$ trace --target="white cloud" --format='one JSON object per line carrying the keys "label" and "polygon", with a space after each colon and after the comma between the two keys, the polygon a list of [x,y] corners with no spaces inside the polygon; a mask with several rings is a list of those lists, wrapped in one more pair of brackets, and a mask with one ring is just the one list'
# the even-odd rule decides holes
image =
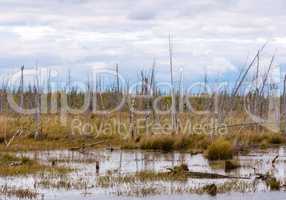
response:
{"label": "white cloud", "polygon": [[233,71],[235,70],[235,66],[226,59],[222,57],[214,57],[216,58],[212,58],[212,60],[206,65],[206,69],[209,74],[216,73],[223,73],[229,71]]}
{"label": "white cloud", "polygon": [[246,58],[255,54],[258,48],[262,46],[265,41],[269,41],[267,58],[277,50],[277,65],[282,65],[286,63],[286,17],[285,13],[286,5],[285,0],[255,0],[251,1],[245,0],[218,0],[184,1],[163,0],[153,1],[113,0],[109,1],[75,0],[71,1],[57,0],[46,1],[42,0],[34,1],[2,0],[0,7],[0,68],[7,70],[8,66],[19,66],[27,63],[32,65],[37,59],[42,66],[70,69],[78,75],[80,71],[89,69],[91,64],[99,64],[105,67],[119,63],[121,71],[135,78],[139,70],[144,67],[150,67],[154,58],[156,58],[158,67],[158,77],[168,77],[168,35],[171,31],[174,36],[174,68],[184,67],[186,74],[192,74],[192,78],[201,74],[205,66],[212,75],[219,73],[225,73],[234,71],[244,63]]}

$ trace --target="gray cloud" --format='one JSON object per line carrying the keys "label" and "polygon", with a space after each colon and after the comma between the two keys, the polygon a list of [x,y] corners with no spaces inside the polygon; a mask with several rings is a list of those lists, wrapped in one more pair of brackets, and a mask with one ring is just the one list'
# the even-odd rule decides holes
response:
{"label": "gray cloud", "polygon": [[1,45],[0,52],[1,56],[0,69],[7,71],[8,67],[24,64],[32,66],[36,59],[44,67],[70,68],[75,71],[82,69],[88,69],[93,65],[99,64],[109,67],[114,67],[115,63],[119,63],[122,71],[135,74],[142,68],[151,66],[154,58],[156,58],[158,75],[164,79],[168,71],[168,35],[171,31],[174,36],[174,64],[176,69],[183,67],[186,73],[193,77],[201,76],[206,67],[210,74],[215,76],[219,73],[228,73],[234,71],[244,63],[247,57],[253,55],[258,48],[266,41],[271,41],[264,56],[269,57],[277,50],[277,64],[282,66],[286,61],[286,17],[285,13],[286,5],[285,0],[256,0],[252,1],[244,0],[212,0],[190,1],[159,0],[153,1],[113,0],[109,1],[97,0],[53,0],[49,1],[41,0],[36,1],[30,0],[23,1],[19,0],[2,0],[0,7],[0,39]]}

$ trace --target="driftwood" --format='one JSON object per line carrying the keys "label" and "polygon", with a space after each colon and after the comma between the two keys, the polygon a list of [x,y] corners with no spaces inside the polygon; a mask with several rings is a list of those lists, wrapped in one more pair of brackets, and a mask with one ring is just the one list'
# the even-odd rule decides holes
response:
{"label": "driftwood", "polygon": [[192,172],[190,171],[186,173],[189,177],[193,178],[206,179],[251,179],[248,177],[239,177],[223,175],[214,173],[197,172]]}
{"label": "driftwood", "polygon": [[256,173],[255,176],[256,174],[256,179],[262,180],[265,181],[269,179],[270,178],[271,178],[270,174],[266,173],[268,174],[264,174]]}
{"label": "driftwood", "polygon": [[17,161],[9,163],[9,166],[12,167],[19,166],[23,165],[23,162],[21,161]]}
{"label": "driftwood", "polygon": [[272,166],[275,166],[275,164],[279,157],[279,155],[277,155],[272,161]]}
{"label": "driftwood", "polygon": [[73,147],[68,150],[72,151],[83,151],[87,148],[90,148],[103,143],[106,141],[100,141],[95,143],[89,144],[82,144],[82,146],[78,147]]}
{"label": "driftwood", "polygon": [[[281,185],[281,182],[275,178],[271,172],[271,170],[269,171],[265,174],[255,173],[256,177],[255,179],[257,180],[261,180],[265,182],[268,187],[271,189],[269,190],[273,190],[275,191],[280,190],[281,187],[284,187],[284,185]],[[279,157],[279,155],[277,155],[272,161],[272,167],[275,168],[275,164],[277,160]]]}
{"label": "driftwood", "polygon": [[248,177],[238,177],[223,175],[214,173],[198,172],[189,171],[188,166],[185,164],[181,164],[183,165],[172,167],[174,168],[166,168],[171,172],[168,172],[177,175],[175,174],[180,174],[185,175],[191,178],[202,179],[251,179]]}

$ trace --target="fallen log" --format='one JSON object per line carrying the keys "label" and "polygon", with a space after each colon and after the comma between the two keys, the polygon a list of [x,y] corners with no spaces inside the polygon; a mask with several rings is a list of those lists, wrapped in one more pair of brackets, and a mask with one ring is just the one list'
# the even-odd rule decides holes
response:
{"label": "fallen log", "polygon": [[18,166],[24,165],[23,164],[23,162],[21,161],[17,161],[9,163],[9,166],[13,167]]}
{"label": "fallen log", "polygon": [[95,143],[89,144],[82,144],[82,146],[78,147],[72,147],[68,150],[73,151],[83,151],[87,148],[90,148],[103,143],[106,141],[100,141]]}
{"label": "fallen log", "polygon": [[185,164],[181,164],[183,165],[172,167],[174,168],[168,168],[166,169],[170,172],[167,172],[176,175],[182,175],[187,176],[191,178],[202,179],[251,179],[248,177],[237,177],[224,175],[213,173],[202,172],[198,172],[190,171],[187,165]]}
{"label": "fallen log", "polygon": [[272,161],[272,166],[275,166],[275,164],[279,157],[279,155],[277,155]]}
{"label": "fallen log", "polygon": [[187,174],[187,175],[192,178],[205,179],[251,179],[248,177],[239,177],[223,175],[214,173],[197,172],[194,172],[190,171],[185,173]]}

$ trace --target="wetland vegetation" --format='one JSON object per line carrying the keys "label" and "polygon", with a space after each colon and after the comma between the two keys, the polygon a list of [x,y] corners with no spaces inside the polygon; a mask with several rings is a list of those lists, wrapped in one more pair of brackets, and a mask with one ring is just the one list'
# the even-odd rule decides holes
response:
{"label": "wetland vegetation", "polygon": [[[143,197],[169,195],[208,195],[213,196],[231,193],[278,192],[285,191],[286,176],[284,172],[286,161],[285,113],[286,101],[286,77],[284,87],[284,94],[270,95],[276,87],[264,81],[261,86],[256,86],[256,90],[244,94],[246,78],[251,75],[248,70],[257,68],[263,46],[246,69],[242,69],[235,85],[222,91],[213,90],[210,94],[206,89],[208,84],[206,78],[202,87],[194,95],[180,90],[181,85],[176,86],[171,82],[172,90],[166,92],[156,84],[154,65],[150,72],[140,71],[139,88],[131,92],[126,85],[119,84],[119,70],[117,66],[111,85],[104,85],[103,78],[98,80],[97,88],[93,88],[94,84],[89,78],[86,92],[73,87],[67,82],[67,87],[55,90],[50,87],[50,82],[38,84],[24,88],[24,67],[21,68],[21,85],[15,88],[4,83],[0,89],[0,196],[12,198],[47,199],[57,199],[76,194],[86,196],[100,195],[104,197]],[[120,101],[122,105],[115,112],[106,112],[117,106]],[[269,70],[262,73],[265,81],[269,75]],[[269,112],[273,118],[268,119]],[[81,109],[84,103],[86,109]],[[282,103],[277,106],[278,100]],[[41,77],[36,76],[36,81]]]}

